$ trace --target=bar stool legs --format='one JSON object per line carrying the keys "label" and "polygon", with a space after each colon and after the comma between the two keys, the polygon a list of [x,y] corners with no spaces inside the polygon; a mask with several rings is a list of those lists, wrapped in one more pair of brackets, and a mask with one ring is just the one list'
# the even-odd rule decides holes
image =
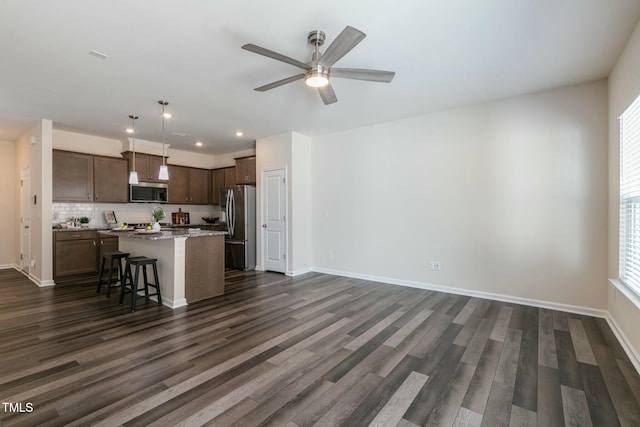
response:
{"label": "bar stool legs", "polygon": [[[125,267],[125,277],[120,294],[119,303],[123,304],[125,293],[132,293],[131,310],[132,312],[136,310],[136,301],[138,297],[138,285],[140,268],[143,274],[144,293],[145,301],[149,301],[149,297],[156,296],[158,305],[162,305],[161,291],[159,281],[157,269],[157,260],[145,257],[132,257],[127,259]],[[149,283],[146,266],[151,265],[153,273],[154,283]],[[149,287],[155,288],[155,293],[149,293]],[[131,266],[135,266],[135,271],[132,275]]]}
{"label": "bar stool legs", "polygon": [[[114,269],[114,262],[117,262],[117,277],[114,282],[122,285],[124,281],[124,276],[122,266],[122,260],[128,258],[130,254],[118,251],[113,252],[107,252],[103,253],[96,292],[100,294],[101,287],[103,283],[106,283],[106,298],[110,297],[110,294],[112,285]],[[103,275],[105,272],[105,262],[109,261],[108,276],[107,280],[103,280]]]}

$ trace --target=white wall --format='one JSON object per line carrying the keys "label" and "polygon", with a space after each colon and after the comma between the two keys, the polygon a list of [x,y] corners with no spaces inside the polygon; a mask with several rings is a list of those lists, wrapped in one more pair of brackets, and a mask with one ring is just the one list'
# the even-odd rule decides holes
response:
{"label": "white wall", "polygon": [[[619,235],[618,231],[619,219],[619,122],[618,118],[640,93],[640,38],[640,23],[638,25],[609,77],[609,224],[609,262],[608,277],[612,279],[619,279]],[[616,323],[626,336],[636,355],[640,355],[640,334],[638,327],[640,323],[640,298],[632,294],[626,295],[618,289],[613,281],[609,284],[608,299],[608,310]]]}
{"label": "white wall", "polygon": [[[321,271],[375,278],[416,285],[437,285],[561,304],[606,309],[607,233],[607,82],[600,81],[355,129],[315,138],[312,145],[313,266]],[[428,271],[428,261],[441,261],[441,272]]]}
{"label": "white wall", "polygon": [[20,207],[19,200],[19,192],[20,170],[15,164],[16,154],[15,142],[0,141],[0,182],[4,183],[0,187],[0,200],[2,200],[2,207],[0,210],[0,225],[3,238],[0,244],[0,268],[4,268],[13,267],[19,265],[19,258],[16,259],[14,250],[19,233],[16,233],[14,224],[19,223]]}
{"label": "white wall", "polygon": [[290,254],[292,275],[310,271],[312,266],[312,192],[313,194],[311,167],[311,138],[305,135],[293,132],[292,137],[290,188],[291,195],[290,211],[291,247],[295,249]]}

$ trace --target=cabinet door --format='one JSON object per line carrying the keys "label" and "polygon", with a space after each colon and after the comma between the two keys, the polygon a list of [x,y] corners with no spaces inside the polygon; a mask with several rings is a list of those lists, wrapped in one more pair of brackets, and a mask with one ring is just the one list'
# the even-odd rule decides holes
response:
{"label": "cabinet door", "polygon": [[139,181],[149,181],[149,155],[141,153],[135,153],[135,169],[134,166],[134,154],[130,152],[129,161],[129,168],[132,172],[134,170],[137,172]]}
{"label": "cabinet door", "polygon": [[149,182],[166,182],[166,181],[158,179],[160,167],[163,163],[162,157],[154,156],[149,156],[148,168],[149,178]]}
{"label": "cabinet door", "polygon": [[216,169],[211,172],[212,176],[212,180],[211,203],[215,205],[220,205],[220,188],[225,186],[225,173],[224,169]]}
{"label": "cabinet door", "polygon": [[236,184],[236,171],[235,173],[236,168],[234,167],[229,167],[224,169],[225,175],[225,186],[237,185]]}
{"label": "cabinet door", "polygon": [[84,154],[60,151],[54,151],[52,168],[53,176],[53,201],[58,202],[91,202],[93,199],[93,156]]}
{"label": "cabinet door", "polygon": [[202,169],[189,168],[189,202],[193,204],[208,204],[209,186],[209,171]]}
{"label": "cabinet door", "polygon": [[128,203],[128,162],[124,159],[104,157],[94,157],[93,169],[94,171],[94,201],[99,202]]}
{"label": "cabinet door", "polygon": [[172,204],[182,204],[189,203],[189,168],[171,165],[169,168],[169,174],[170,178],[168,182],[168,202]]}
{"label": "cabinet door", "polygon": [[250,157],[248,158],[244,158],[236,159],[236,173],[235,184],[256,184],[256,161],[255,157]]}
{"label": "cabinet door", "polygon": [[91,239],[56,241],[55,246],[55,256],[54,273],[55,277],[66,276],[80,274],[97,273],[96,244],[96,239]]}

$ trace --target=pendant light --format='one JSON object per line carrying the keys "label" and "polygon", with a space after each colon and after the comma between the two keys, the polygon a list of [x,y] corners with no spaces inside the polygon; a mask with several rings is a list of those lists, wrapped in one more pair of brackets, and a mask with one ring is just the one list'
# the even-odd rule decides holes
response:
{"label": "pendant light", "polygon": [[133,115],[129,115],[129,117],[132,121],[132,169],[130,172],[129,180],[129,184],[137,184],[139,183],[138,179],[138,175],[136,170],[135,157],[135,121],[140,117]]}
{"label": "pendant light", "polygon": [[168,168],[166,164],[165,155],[165,106],[170,104],[166,101],[161,100],[157,102],[162,106],[162,158],[163,162],[161,166],[160,165],[158,180],[168,180],[169,178]]}

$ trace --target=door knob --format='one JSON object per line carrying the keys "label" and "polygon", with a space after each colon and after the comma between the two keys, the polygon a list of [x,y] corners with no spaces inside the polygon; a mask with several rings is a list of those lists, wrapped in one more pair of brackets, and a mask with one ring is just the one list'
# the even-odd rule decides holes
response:
{"label": "door knob", "polygon": [[267,224],[262,224],[263,229],[264,228],[267,228]]}

